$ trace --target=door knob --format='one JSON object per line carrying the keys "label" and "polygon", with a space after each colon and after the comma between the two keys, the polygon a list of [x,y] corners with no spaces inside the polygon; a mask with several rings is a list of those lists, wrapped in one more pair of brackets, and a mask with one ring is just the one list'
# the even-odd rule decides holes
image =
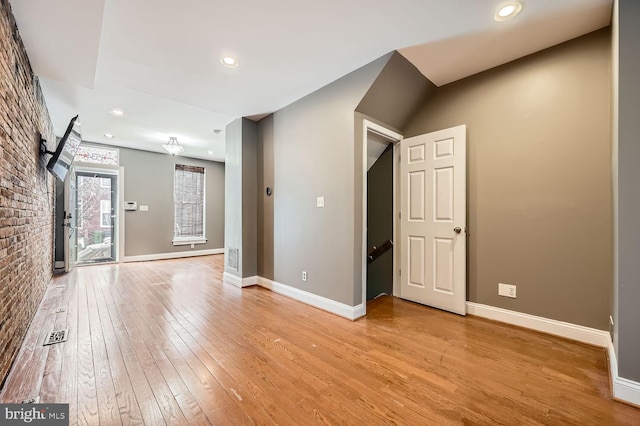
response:
{"label": "door knob", "polygon": [[461,228],[459,227],[457,227],[453,229],[455,233],[459,234],[460,232],[461,234]]}

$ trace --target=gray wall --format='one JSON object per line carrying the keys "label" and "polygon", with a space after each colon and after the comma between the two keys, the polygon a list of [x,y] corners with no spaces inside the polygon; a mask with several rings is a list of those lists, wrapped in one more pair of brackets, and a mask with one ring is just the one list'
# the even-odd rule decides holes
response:
{"label": "gray wall", "polygon": [[359,112],[382,121],[387,126],[400,129],[404,128],[415,112],[436,89],[435,85],[427,79],[405,58],[397,52],[394,52],[382,71],[355,110]]}
{"label": "gray wall", "polygon": [[619,192],[618,217],[619,232],[618,237],[618,301],[617,324],[619,375],[630,380],[640,381],[640,333],[637,329],[640,325],[640,310],[637,305],[640,300],[640,167],[640,115],[640,3],[635,0],[619,0],[619,98],[618,111],[619,115],[618,128],[618,188]]}
{"label": "gray wall", "polygon": [[[222,248],[224,243],[224,175],[225,165],[221,163],[125,148],[118,148],[120,153],[120,166],[124,167],[124,201],[136,201],[139,205],[149,205],[149,212],[139,211],[125,212],[125,256],[131,256],[204,250]],[[188,246],[172,246],[174,213],[173,202],[173,184],[175,163],[205,167],[206,184],[206,244],[197,244],[193,249]]]}
{"label": "gray wall", "polygon": [[56,193],[55,202],[55,233],[54,231],[55,239],[54,247],[55,249],[54,261],[59,261],[63,262],[65,257],[64,248],[64,226],[63,228],[64,220],[64,183],[55,178],[55,195]]}
{"label": "gray wall", "polygon": [[[605,29],[466,79],[439,88],[404,129],[407,137],[462,124],[467,124],[468,152],[469,300],[475,302],[596,328],[608,330],[612,288],[612,249],[610,101],[610,34]],[[498,282],[517,284],[518,299],[508,299],[497,295]]]}
{"label": "gray wall", "polygon": [[257,144],[258,156],[259,161],[257,166],[258,176],[257,192],[258,206],[258,275],[265,278],[273,280],[274,278],[273,266],[274,258],[274,237],[273,233],[274,213],[274,195],[269,196],[265,193],[268,186],[275,192],[274,183],[275,171],[273,167],[274,161],[274,142],[273,115],[269,115],[258,122],[258,140],[261,142]]}
{"label": "gray wall", "polygon": [[257,182],[257,123],[247,119],[242,119],[242,221],[242,225],[243,245],[241,250],[243,267],[241,277],[257,276]]}
{"label": "gray wall", "polygon": [[[244,118],[240,118],[226,126],[225,147],[225,240],[224,244],[226,256],[225,263],[225,271],[240,278],[244,278],[257,275],[258,270],[257,255],[257,217],[258,213],[257,186],[258,182],[257,159],[257,123]],[[238,270],[231,268],[228,261],[229,249],[239,249],[239,255]]]}
{"label": "gray wall", "polygon": [[[354,111],[390,57],[387,55],[274,113],[272,131],[269,124],[261,124],[262,164],[262,184],[260,198],[268,180],[273,178],[273,223],[268,214],[263,214],[260,239],[263,243],[261,264],[264,271],[272,270],[275,281],[350,305],[360,304],[360,298],[354,298],[354,287],[361,287],[360,281],[353,279],[361,273],[355,270],[356,261],[354,248],[357,237],[354,228],[356,197],[362,196],[354,190],[354,128],[355,124]],[[316,208],[317,196],[325,196],[325,208]],[[273,234],[273,265],[271,265],[269,240]],[[303,283],[300,276],[303,270],[308,271],[308,281]],[[273,162],[268,158],[272,148]]]}

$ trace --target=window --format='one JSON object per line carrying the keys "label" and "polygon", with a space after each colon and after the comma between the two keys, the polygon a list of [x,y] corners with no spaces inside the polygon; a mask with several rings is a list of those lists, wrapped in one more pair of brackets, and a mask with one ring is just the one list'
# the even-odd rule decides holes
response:
{"label": "window", "polygon": [[96,147],[91,147],[80,145],[76,153],[74,160],[76,162],[97,163],[95,164],[112,165],[117,166],[119,163],[119,153],[117,149],[100,148]]}
{"label": "window", "polygon": [[173,245],[200,244],[206,243],[204,218],[205,216],[205,169],[202,167],[191,166],[176,164],[174,175],[174,232]]}
{"label": "window", "polygon": [[111,211],[111,200],[100,200],[100,228],[107,228],[111,227],[112,212]]}

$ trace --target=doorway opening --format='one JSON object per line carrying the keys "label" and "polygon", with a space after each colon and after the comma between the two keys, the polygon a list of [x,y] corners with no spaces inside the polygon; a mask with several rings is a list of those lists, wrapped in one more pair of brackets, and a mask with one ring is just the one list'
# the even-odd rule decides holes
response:
{"label": "doorway opening", "polygon": [[116,223],[118,208],[118,173],[109,173],[102,171],[77,170],[69,176],[75,181],[70,184],[70,202],[67,226],[69,230],[69,259],[71,267],[98,263],[113,262],[117,260],[118,229]]}
{"label": "doorway opening", "polygon": [[397,295],[398,247],[394,244],[397,232],[396,225],[396,199],[398,195],[396,188],[396,179],[399,150],[397,144],[402,140],[402,135],[364,119],[363,132],[363,205],[362,304],[366,312],[366,302],[382,294]]}

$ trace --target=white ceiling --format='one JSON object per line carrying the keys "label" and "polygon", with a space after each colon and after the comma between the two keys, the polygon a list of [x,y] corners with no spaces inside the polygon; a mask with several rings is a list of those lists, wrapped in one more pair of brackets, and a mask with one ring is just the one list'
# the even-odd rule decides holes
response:
{"label": "white ceiling", "polygon": [[[254,1],[169,0],[11,0],[11,5],[34,70],[40,79],[57,135],[62,134],[70,118],[80,113],[84,140],[158,151],[170,136],[176,136],[185,149],[185,155],[222,161],[224,157],[224,135],[212,133],[237,118],[273,112],[393,50],[399,50],[428,78],[439,86],[606,26],[610,20],[612,0],[528,0],[520,16],[501,24],[492,19],[500,0],[365,0],[306,2],[295,0]],[[223,67],[218,60],[227,53],[237,57],[240,67],[233,69]],[[126,114],[119,119],[108,113],[113,108],[121,108]],[[117,138],[108,141],[102,134],[113,133]]]}

